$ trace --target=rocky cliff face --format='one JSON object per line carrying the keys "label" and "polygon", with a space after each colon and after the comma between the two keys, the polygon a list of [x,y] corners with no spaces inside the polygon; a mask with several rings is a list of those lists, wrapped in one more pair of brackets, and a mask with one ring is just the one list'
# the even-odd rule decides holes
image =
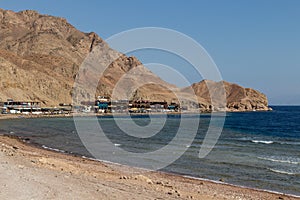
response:
{"label": "rocky cliff face", "polygon": [[[0,100],[4,101],[8,98],[12,98],[16,100],[34,100],[43,102],[44,105],[57,105],[60,103],[72,103],[71,97],[74,80],[80,66],[89,53],[97,46],[101,46],[108,49],[108,45],[95,33],[84,33],[79,31],[62,18],[39,14],[35,11],[26,10],[17,13],[0,9],[0,68],[1,79],[0,80]],[[157,83],[163,85],[169,85],[151,72],[142,66],[140,62],[134,57],[130,57],[120,54],[116,60],[111,63],[105,72],[103,77],[98,81],[99,77],[88,77],[92,80],[99,82],[97,93],[93,92],[85,91],[85,97],[81,97],[82,100],[94,100],[94,97],[100,95],[110,96],[115,85],[122,76],[133,68],[139,67],[140,75],[147,77]],[[131,84],[136,84],[141,77],[132,78]],[[155,99],[156,95],[154,94],[150,96]]]}
{"label": "rocky cliff face", "polygon": [[[229,83],[225,81],[217,82],[206,80],[201,81],[201,82],[193,84],[191,87],[195,92],[198,97],[202,97],[204,100],[201,106],[203,110],[209,111],[211,109],[212,101],[216,101],[213,104],[217,108],[221,103],[219,102],[223,99],[214,98],[216,99],[211,99],[211,93],[220,93],[221,88],[224,88],[224,92],[225,92],[224,96],[226,97],[226,103],[225,101],[226,106],[225,110],[230,111],[251,111],[256,110],[260,111],[265,110],[269,110],[268,105],[268,101],[266,96],[256,90],[249,88],[245,88],[233,83]],[[186,89],[185,87],[182,91],[184,92]],[[215,95],[218,97],[223,95]],[[209,90],[208,88],[209,85]]]}
{"label": "rocky cliff face", "polygon": [[[96,33],[82,33],[62,18],[39,14],[35,11],[28,10],[19,12],[8,11],[0,9],[0,76],[0,101],[4,101],[9,98],[17,100],[31,100],[43,102],[44,106],[54,106],[60,103],[72,103],[72,96],[75,93],[80,96],[81,100],[88,100],[93,101],[96,96],[111,96],[118,81],[126,75],[127,81],[121,84],[121,89],[132,88],[137,88],[129,97],[137,99],[141,98],[160,101],[165,100],[169,102],[173,101],[178,102],[175,92],[183,98],[186,103],[194,107],[199,103],[202,111],[211,110],[211,105],[210,94],[207,89],[207,81],[203,81],[192,85],[191,87],[180,89],[173,85],[166,83],[157,76],[143,66],[141,62],[135,57],[128,57],[111,49]],[[227,103],[227,110],[267,110],[267,98],[262,94],[252,89],[246,89],[234,84],[224,83],[226,89]],[[80,87],[74,90],[74,83],[80,67],[86,58],[97,46],[112,52],[112,55],[118,55],[114,61],[109,62],[110,57],[103,57],[102,63],[106,62],[110,63],[108,67],[101,78],[96,76],[92,71],[84,72],[85,79],[92,83],[97,83],[96,94],[95,91]],[[197,96],[197,99],[193,99],[190,95],[189,91],[193,90]],[[219,83],[210,82],[217,90]],[[125,98],[121,94],[115,98]],[[145,85],[140,83],[144,81],[149,83]]]}

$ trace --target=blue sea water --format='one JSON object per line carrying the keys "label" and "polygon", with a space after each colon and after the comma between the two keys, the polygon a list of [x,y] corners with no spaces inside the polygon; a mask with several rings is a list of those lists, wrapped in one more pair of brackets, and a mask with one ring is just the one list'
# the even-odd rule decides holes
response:
{"label": "blue sea water", "polygon": [[[273,106],[274,111],[266,112],[255,112],[227,113],[225,124],[221,136],[212,151],[204,158],[198,158],[199,150],[203,144],[203,140],[211,118],[211,114],[195,115],[169,115],[163,127],[154,136],[141,138],[126,134],[115,122],[116,118],[110,117],[98,117],[99,123],[106,136],[116,147],[128,152],[139,154],[154,152],[170,144],[178,130],[182,119],[192,122],[200,119],[199,127],[197,133],[181,157],[171,163],[166,163],[167,166],[160,170],[173,173],[214,180],[223,180],[228,183],[298,195],[300,195],[300,107],[294,106]],[[93,157],[84,146],[77,133],[73,118],[38,118],[36,119],[16,119],[0,121],[0,132],[30,139],[31,142],[42,146],[82,155],[89,157]],[[146,128],[151,121],[148,115],[139,116],[119,116],[116,120],[133,120],[137,126]],[[182,143],[174,143],[173,151],[163,156],[173,156],[176,152],[176,144],[179,148]],[[153,115],[152,119],[164,120],[164,116]],[[102,154],[109,154],[108,149],[103,149]],[[116,161],[108,159],[114,156],[106,156],[108,161]],[[81,119],[89,122],[89,117]],[[162,163],[169,159],[160,159]],[[153,129],[157,128],[154,123]],[[185,137],[180,139],[184,141]]]}

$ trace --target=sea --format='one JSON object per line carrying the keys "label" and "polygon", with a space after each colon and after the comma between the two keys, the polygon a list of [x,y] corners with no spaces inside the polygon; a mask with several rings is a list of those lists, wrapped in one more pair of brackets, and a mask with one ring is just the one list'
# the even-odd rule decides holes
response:
{"label": "sea", "polygon": [[[159,171],[197,178],[224,182],[230,184],[300,196],[300,106],[272,106],[273,111],[261,112],[241,112],[227,113],[225,117],[221,115],[215,117],[224,119],[224,124],[219,122],[219,127],[211,130],[221,130],[220,134],[213,135],[215,142],[209,143],[211,150],[205,157],[199,157],[200,148],[205,148],[204,141],[211,126],[212,114],[171,114],[127,115],[92,117],[82,117],[75,120],[71,117],[67,118],[23,118],[4,120],[0,120],[0,132],[6,134],[17,136],[22,138],[26,141],[44,148],[48,149],[116,163],[124,164],[151,169],[156,167]],[[84,127],[78,127],[83,121],[88,125]],[[212,126],[218,126],[217,122]],[[91,128],[94,124],[97,128]]]}

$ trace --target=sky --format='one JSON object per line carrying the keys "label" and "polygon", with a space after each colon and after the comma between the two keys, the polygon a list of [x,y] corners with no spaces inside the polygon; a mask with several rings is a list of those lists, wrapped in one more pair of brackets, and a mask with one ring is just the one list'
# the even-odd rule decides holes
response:
{"label": "sky", "polygon": [[[137,0],[120,1],[112,0],[108,1],[94,0],[85,1],[57,0],[45,0],[41,1],[33,0],[0,0],[0,8],[17,11],[29,9],[36,10],[40,13],[63,17],[78,29],[85,32],[95,32],[105,40],[115,34],[134,28],[149,27],[161,27],[178,31],[192,38],[204,47],[216,64],[224,80],[256,89],[267,95],[270,105],[300,105],[300,0],[254,0],[250,1],[228,0],[224,1],[220,0],[192,0],[188,1],[160,0],[143,1]],[[163,64],[174,65],[186,69],[184,74],[190,82],[199,82],[201,77],[195,75],[193,69],[183,67],[188,64],[167,53],[157,51],[145,50],[147,51],[131,53],[145,63],[158,62]]]}

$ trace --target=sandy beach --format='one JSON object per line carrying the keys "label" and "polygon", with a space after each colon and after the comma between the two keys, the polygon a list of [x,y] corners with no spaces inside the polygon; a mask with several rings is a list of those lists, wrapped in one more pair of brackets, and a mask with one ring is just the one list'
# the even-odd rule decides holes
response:
{"label": "sandy beach", "polygon": [[2,176],[0,180],[0,199],[103,199],[192,199],[278,199],[300,199],[295,197],[256,190],[201,180],[197,180],[180,176],[157,172],[153,172],[114,164],[95,161],[77,156],[60,153],[39,148],[23,142],[16,138],[4,136],[0,136],[0,159],[1,157],[0,170]]}

